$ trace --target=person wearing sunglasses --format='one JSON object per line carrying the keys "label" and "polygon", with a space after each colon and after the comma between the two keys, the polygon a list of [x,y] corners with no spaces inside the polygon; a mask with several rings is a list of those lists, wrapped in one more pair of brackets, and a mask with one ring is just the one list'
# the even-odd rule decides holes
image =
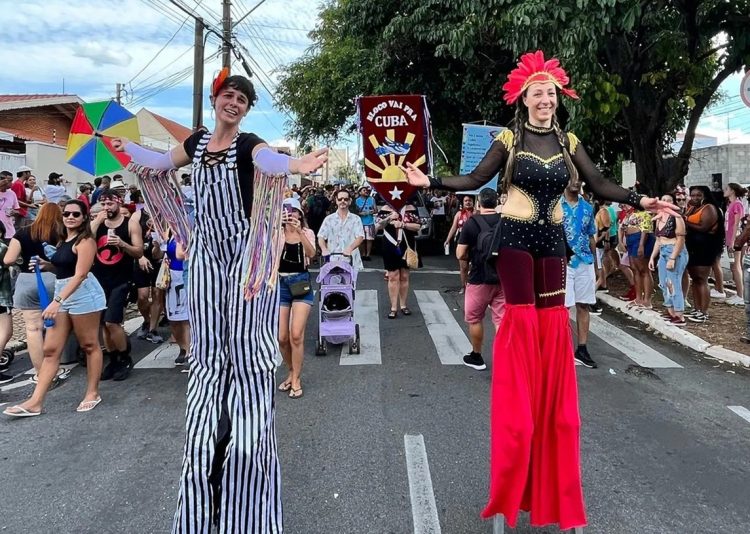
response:
{"label": "person wearing sunglasses", "polygon": [[65,203],[63,209],[63,237],[49,263],[38,259],[43,269],[55,271],[56,277],[54,299],[42,312],[42,319],[54,322],[54,326],[48,327],[43,349],[44,357],[38,376],[38,382],[31,397],[21,404],[5,409],[4,414],[14,417],[39,416],[42,412],[44,401],[60,366],[60,357],[71,331],[73,331],[87,360],[87,386],[85,395],[75,411],[84,413],[92,410],[102,401],[98,390],[103,357],[98,338],[99,324],[102,310],[106,308],[104,292],[97,280],[90,272],[96,252],[96,246],[87,217],[88,211],[84,203],[76,199]]}
{"label": "person wearing sunglasses", "polygon": [[360,217],[350,212],[349,207],[351,200],[351,193],[347,190],[341,189],[334,197],[337,209],[335,212],[325,218],[318,234],[318,241],[324,260],[332,254],[342,254],[346,256],[351,256],[354,268],[360,271],[363,267],[359,247],[365,237],[364,230]]}

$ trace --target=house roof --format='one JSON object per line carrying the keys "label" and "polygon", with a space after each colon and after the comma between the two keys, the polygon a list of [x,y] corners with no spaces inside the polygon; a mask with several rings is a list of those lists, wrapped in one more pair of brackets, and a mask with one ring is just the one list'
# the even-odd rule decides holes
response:
{"label": "house roof", "polygon": [[0,111],[55,105],[62,105],[71,104],[78,105],[83,103],[82,99],[75,95],[65,94],[9,94],[7,95],[0,95]]}
{"label": "house roof", "polygon": [[164,127],[167,132],[175,138],[179,143],[183,143],[192,133],[191,129],[181,125],[176,122],[159,115],[153,112],[149,111],[156,121]]}

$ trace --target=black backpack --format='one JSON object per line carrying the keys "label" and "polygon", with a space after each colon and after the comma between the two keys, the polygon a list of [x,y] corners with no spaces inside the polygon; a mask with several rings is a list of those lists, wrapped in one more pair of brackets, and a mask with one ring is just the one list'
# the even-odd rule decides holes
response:
{"label": "black backpack", "polygon": [[476,246],[473,255],[481,264],[481,269],[483,272],[484,283],[495,285],[500,283],[495,265],[499,246],[499,234],[500,220],[495,226],[490,226],[483,215],[477,215],[472,217],[478,224],[480,231],[477,237]]}

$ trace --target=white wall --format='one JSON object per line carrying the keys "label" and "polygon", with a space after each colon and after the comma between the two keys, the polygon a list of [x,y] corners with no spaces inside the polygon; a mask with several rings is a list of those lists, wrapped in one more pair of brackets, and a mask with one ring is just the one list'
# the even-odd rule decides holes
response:
{"label": "white wall", "polygon": [[0,171],[7,171],[12,172],[15,177],[17,168],[21,166],[26,165],[26,158],[24,154],[15,154],[0,152]]}

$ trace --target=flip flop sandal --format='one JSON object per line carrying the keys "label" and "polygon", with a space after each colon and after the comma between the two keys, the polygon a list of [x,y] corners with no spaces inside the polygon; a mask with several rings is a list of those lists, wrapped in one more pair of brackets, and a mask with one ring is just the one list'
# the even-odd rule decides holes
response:
{"label": "flip flop sandal", "polygon": [[19,405],[17,405],[8,408],[2,412],[8,416],[21,418],[24,417],[32,417],[41,415],[41,411],[39,412],[34,412],[26,409]]}
{"label": "flip flop sandal", "polygon": [[401,313],[406,316],[410,316],[412,313],[408,307],[402,307],[401,309]]}
{"label": "flip flop sandal", "polygon": [[82,413],[87,412],[93,410],[102,400],[101,396],[96,399],[91,401],[83,401],[77,406],[76,412]]}
{"label": "flip flop sandal", "polygon": [[279,385],[278,390],[282,392],[286,392],[292,389],[292,387],[291,382],[286,382],[286,381]]}
{"label": "flip flop sandal", "polygon": [[291,388],[289,394],[289,398],[294,399],[298,399],[302,397],[303,393],[302,388],[297,389]]}
{"label": "flip flop sandal", "polygon": [[387,316],[390,319],[395,319],[397,316],[397,311],[395,310],[391,310]]}

